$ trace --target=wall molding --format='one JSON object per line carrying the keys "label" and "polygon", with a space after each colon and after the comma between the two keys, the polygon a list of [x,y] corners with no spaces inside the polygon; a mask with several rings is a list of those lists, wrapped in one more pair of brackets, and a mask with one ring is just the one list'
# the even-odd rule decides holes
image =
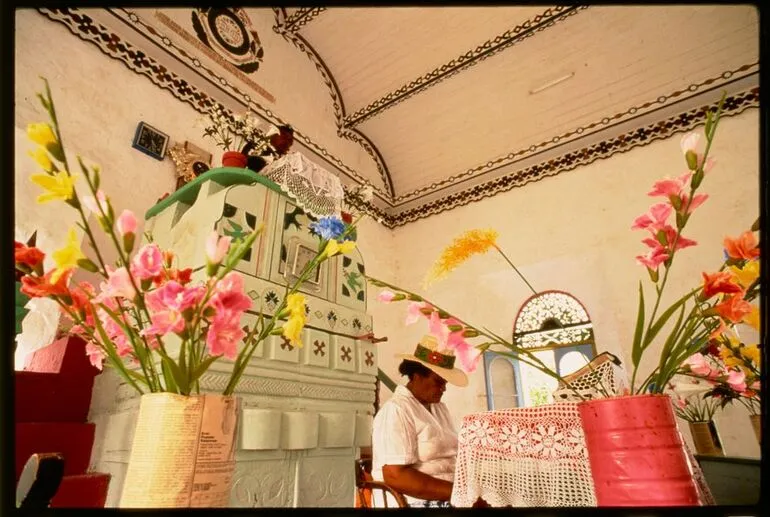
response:
{"label": "wall molding", "polygon": [[311,8],[299,8],[290,16],[286,18],[284,26],[286,30],[293,33],[297,32],[314,19],[322,12],[326,10],[326,7],[315,7]]}

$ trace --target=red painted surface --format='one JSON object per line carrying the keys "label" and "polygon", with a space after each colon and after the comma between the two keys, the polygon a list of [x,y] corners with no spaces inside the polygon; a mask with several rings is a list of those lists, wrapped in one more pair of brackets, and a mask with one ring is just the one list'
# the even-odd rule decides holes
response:
{"label": "red painted surface", "polygon": [[52,500],[51,508],[103,508],[105,504],[111,475],[100,473],[91,473],[74,476],[65,476],[62,480],[61,484],[57,493]]}
{"label": "red painted surface", "polygon": [[14,373],[15,381],[15,419],[16,423],[29,422],[85,422],[88,414],[94,378],[77,374],[61,374],[19,371]]}
{"label": "red painted surface", "polygon": [[95,375],[100,373],[89,361],[85,353],[85,342],[77,337],[65,337],[35,352],[28,357],[24,372],[15,372],[15,410],[16,432],[15,464],[17,481],[25,463],[32,454],[44,452],[58,452],[63,454],[65,459],[64,477],[57,493],[52,502],[52,507],[90,508],[104,506],[109,485],[110,474],[87,473],[94,439],[95,425],[86,422],[90,404]]}
{"label": "red painted surface", "polygon": [[16,475],[17,481],[26,462],[32,454],[42,452],[55,452],[62,453],[65,459],[64,475],[72,475],[85,473],[88,468],[94,438],[95,426],[89,423],[58,422],[54,423],[16,423],[15,447]]}

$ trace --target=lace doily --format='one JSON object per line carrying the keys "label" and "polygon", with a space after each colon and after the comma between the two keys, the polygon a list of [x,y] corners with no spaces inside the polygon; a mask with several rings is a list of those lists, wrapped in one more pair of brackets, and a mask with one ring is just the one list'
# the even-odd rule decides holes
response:
{"label": "lace doily", "polygon": [[[606,395],[625,395],[629,387],[627,375],[619,360],[612,354],[605,352],[595,357],[591,362],[577,371],[563,378],[585,399],[591,399],[602,398]],[[581,400],[573,391],[560,381],[557,389],[553,394],[554,401],[559,402],[568,401],[577,402]]]}
{"label": "lace doily", "polygon": [[454,487],[451,502],[455,507],[471,507],[480,497],[491,506],[538,507],[595,506],[594,487],[579,414],[575,403],[558,403],[539,407],[510,409],[473,414],[466,416],[459,434]]}
{"label": "lace doily", "polygon": [[298,152],[292,152],[274,161],[263,170],[263,174],[276,183],[306,212],[316,217],[332,215],[339,215],[344,194],[342,186],[338,177],[317,165]]}

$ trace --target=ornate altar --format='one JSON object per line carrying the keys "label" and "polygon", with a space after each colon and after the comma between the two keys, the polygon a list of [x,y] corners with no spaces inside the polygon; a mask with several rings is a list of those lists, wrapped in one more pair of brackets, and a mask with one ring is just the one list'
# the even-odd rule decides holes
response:
{"label": "ornate altar", "polygon": [[[358,456],[358,448],[370,445],[377,364],[375,346],[362,338],[372,330],[371,317],[366,314],[366,290],[364,261],[357,252],[325,261],[302,288],[307,300],[307,324],[302,339],[304,346],[296,349],[280,336],[271,336],[256,352],[235,393],[242,398],[236,471],[229,505],[236,507],[352,507],[354,502],[354,461]],[[234,237],[265,224],[265,228],[236,269],[244,275],[245,291],[254,301],[254,310],[247,317],[256,318],[258,309],[269,316],[284,294],[284,287],[314,255],[319,241],[307,230],[311,218],[297,199],[289,197],[276,183],[247,169],[217,168],[204,173],[150,209],[146,214],[147,228],[161,247],[175,250],[181,263],[195,268],[205,265],[204,242],[212,229]],[[107,506],[115,506],[120,498],[139,401],[138,397],[113,374],[98,378],[89,419],[97,424],[92,468],[113,474]],[[219,360],[201,379],[201,391],[222,392],[232,366]]]}

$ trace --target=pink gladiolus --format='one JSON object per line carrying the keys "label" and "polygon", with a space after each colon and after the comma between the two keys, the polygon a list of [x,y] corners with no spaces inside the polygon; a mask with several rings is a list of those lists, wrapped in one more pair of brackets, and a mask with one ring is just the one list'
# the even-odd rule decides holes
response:
{"label": "pink gladiolus", "polygon": [[655,270],[670,257],[664,248],[661,246],[651,251],[646,255],[639,256],[635,257],[638,263],[652,270]]}
{"label": "pink gladiolus", "polygon": [[135,234],[137,227],[137,220],[133,212],[132,213],[130,210],[124,209],[116,221],[117,230],[121,236],[128,234]]}
{"label": "pink gladiolus", "polygon": [[160,287],[146,294],[146,302],[147,306],[150,311],[160,311],[170,309],[180,312],[197,305],[202,299],[207,289],[201,285],[189,287],[184,286],[175,281],[168,281]]}
{"label": "pink gladiolus", "polygon": [[229,359],[235,359],[237,356],[237,345],[246,334],[240,326],[239,322],[230,321],[215,319],[211,324],[208,329],[206,340],[209,352],[212,356],[223,355]]}
{"label": "pink gladiolus", "polygon": [[214,289],[214,294],[209,301],[207,305],[215,309],[215,314],[214,319],[220,322],[219,327],[222,321],[232,321],[239,322],[243,312],[251,308],[252,301],[248,296],[243,293],[244,286],[242,276],[234,272],[230,272],[218,281]]}
{"label": "pink gladiolus", "polygon": [[172,309],[151,312],[151,326],[143,330],[141,334],[145,336],[156,335],[162,336],[168,333],[181,333],[185,326],[185,322],[181,312]]}
{"label": "pink gladiolus", "polygon": [[396,295],[392,292],[388,290],[384,290],[377,295],[377,300],[381,302],[390,302],[394,299]]}
{"label": "pink gladiolus", "polygon": [[136,295],[136,291],[132,283],[127,269],[123,267],[113,270],[110,266],[106,266],[108,277],[107,281],[100,284],[101,292],[96,300],[102,302],[109,297],[121,297],[132,301]]}
{"label": "pink gladiolus", "polygon": [[[691,213],[705,202],[709,198],[708,194],[698,194],[693,197],[692,201],[687,209],[687,213],[689,214]],[[689,197],[686,193],[681,196],[681,205],[683,209],[688,204]]]}
{"label": "pink gladiolus", "polygon": [[697,146],[701,137],[700,133],[690,132],[683,136],[680,142],[680,147],[683,154],[686,154],[688,151],[697,152]]}
{"label": "pink gladiolus", "polygon": [[675,196],[679,196],[682,192],[685,186],[689,184],[691,173],[688,172],[675,179],[667,178],[658,181],[653,185],[653,189],[647,195],[653,197],[662,196],[668,198]]}
{"label": "pink gladiolus", "polygon": [[103,362],[105,358],[105,354],[99,346],[91,341],[87,341],[85,349],[86,353],[88,356],[90,364],[97,368],[99,371],[103,370]]}
{"label": "pink gladiolus", "polygon": [[142,280],[150,279],[160,274],[163,266],[163,256],[157,244],[148,244],[141,248],[133,258],[131,265],[131,274]]}
{"label": "pink gladiolus", "polygon": [[684,361],[684,364],[688,366],[693,373],[697,375],[708,376],[711,371],[711,368],[706,359],[701,353],[695,353]]}
{"label": "pink gladiolus", "polygon": [[418,321],[422,317],[428,317],[422,310],[433,310],[432,306],[426,302],[410,302],[407,308],[407,315],[405,321],[405,325],[410,325]]}
{"label": "pink gladiolus", "polygon": [[632,227],[632,229],[648,229],[654,233],[663,226],[664,226],[673,209],[671,205],[667,203],[657,203],[650,208],[650,212],[648,214],[644,214],[636,218]]}
{"label": "pink gladiolus", "polygon": [[[677,250],[697,245],[697,242],[691,239],[686,238],[680,234],[676,242],[675,250]],[[667,226],[662,229],[666,236],[666,240],[669,251],[676,237],[677,231],[672,226]]]}
{"label": "pink gladiolus", "polygon": [[231,241],[231,237],[225,236],[220,237],[216,230],[212,232],[207,240],[205,245],[207,261],[211,264],[220,264],[227,253]]}
{"label": "pink gladiolus", "polygon": [[746,390],[747,387],[745,381],[745,372],[738,370],[731,370],[728,375],[727,382],[731,388],[738,392],[742,392]]}
{"label": "pink gladiolus", "polygon": [[103,191],[99,190],[96,195],[96,199],[94,196],[86,196],[82,197],[82,204],[92,213],[93,213],[99,217],[102,217],[102,212],[100,212],[100,208],[106,215],[108,212],[108,204],[107,199]]}

